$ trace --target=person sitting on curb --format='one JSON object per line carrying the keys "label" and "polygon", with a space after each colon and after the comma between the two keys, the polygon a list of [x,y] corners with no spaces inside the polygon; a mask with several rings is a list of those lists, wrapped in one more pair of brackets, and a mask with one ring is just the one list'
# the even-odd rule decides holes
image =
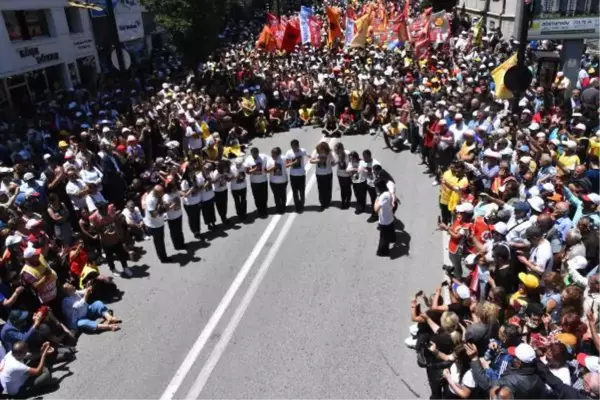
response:
{"label": "person sitting on curb", "polygon": [[[78,330],[86,332],[116,331],[120,330],[120,325],[121,321],[113,316],[111,312],[104,303],[98,300],[90,304],[88,302],[93,290],[93,285],[89,285],[83,290],[77,291],[75,287],[68,283],[63,283],[63,289],[65,296],[62,301],[62,308],[68,328],[72,330]],[[103,318],[104,322],[99,323],[95,321],[100,318]]]}

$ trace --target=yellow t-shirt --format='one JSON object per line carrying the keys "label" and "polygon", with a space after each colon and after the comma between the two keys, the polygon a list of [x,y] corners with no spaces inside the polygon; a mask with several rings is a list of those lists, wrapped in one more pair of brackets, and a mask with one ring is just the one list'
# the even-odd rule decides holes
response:
{"label": "yellow t-shirt", "polygon": [[600,139],[594,137],[589,140],[588,149],[588,155],[592,155],[596,157],[600,157]]}
{"label": "yellow t-shirt", "polygon": [[352,109],[356,111],[360,110],[360,103],[361,97],[359,91],[355,91],[357,90],[353,91],[352,91],[350,100],[351,106]]}
{"label": "yellow t-shirt", "polygon": [[[255,101],[253,96],[251,96],[247,98],[246,97],[242,98],[242,104],[244,107],[253,108],[255,105]],[[243,109],[244,115],[248,117],[248,116],[252,116],[253,112],[245,109]]]}
{"label": "yellow t-shirt", "polygon": [[310,119],[312,114],[312,109],[308,108],[301,108],[299,111],[300,118],[304,121],[306,121]]}
{"label": "yellow t-shirt", "polygon": [[208,139],[211,135],[210,129],[207,123],[203,121],[201,122],[200,128],[202,133],[202,137],[204,140]]}
{"label": "yellow t-shirt", "polygon": [[[440,191],[440,204],[446,205],[450,205],[452,197],[457,197],[452,203],[454,203],[452,209],[453,210],[457,203],[460,197],[459,193],[454,192],[449,188],[442,184]],[[460,179],[453,174],[451,170],[447,170],[442,176],[442,180],[450,186],[457,186],[461,188],[467,187],[468,181],[466,177]]]}
{"label": "yellow t-shirt", "polygon": [[577,155],[573,155],[569,156],[563,154],[563,155],[559,157],[559,162],[566,168],[574,168],[580,165],[581,163],[579,158]]}

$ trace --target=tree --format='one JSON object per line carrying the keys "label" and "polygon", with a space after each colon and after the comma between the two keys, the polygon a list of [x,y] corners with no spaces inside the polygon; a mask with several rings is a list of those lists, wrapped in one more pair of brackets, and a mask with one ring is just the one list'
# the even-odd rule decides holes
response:
{"label": "tree", "polygon": [[218,35],[224,28],[230,3],[229,1],[199,0],[140,0],[146,9],[154,15],[157,23],[163,27],[172,37],[174,44],[181,53],[187,65],[194,66],[204,57],[215,49],[218,43]]}

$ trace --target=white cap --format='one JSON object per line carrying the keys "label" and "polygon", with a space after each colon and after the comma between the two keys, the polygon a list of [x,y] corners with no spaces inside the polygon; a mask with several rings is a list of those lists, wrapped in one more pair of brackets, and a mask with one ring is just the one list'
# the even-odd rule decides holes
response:
{"label": "white cap", "polygon": [[590,193],[588,194],[583,196],[583,198],[584,200],[589,201],[597,205],[600,205],[600,195],[599,195],[596,193]]}
{"label": "white cap", "polygon": [[21,242],[22,240],[22,236],[16,235],[10,235],[6,237],[5,242],[5,247],[8,247]]}
{"label": "white cap", "polygon": [[572,140],[567,140],[564,144],[570,149],[576,149],[577,147],[577,142],[576,142]]}
{"label": "white cap", "polygon": [[580,256],[576,256],[571,259],[567,261],[567,264],[568,268],[571,268],[579,270],[586,268],[588,263],[586,257],[579,255]]}
{"label": "white cap", "polygon": [[131,130],[127,127],[123,127],[121,131],[122,133],[131,132]]}
{"label": "white cap", "polygon": [[32,218],[28,220],[26,224],[26,229],[31,229],[42,222],[41,220],[33,218]]}
{"label": "white cap", "polygon": [[546,136],[547,135],[543,132],[538,132],[536,135],[537,138],[545,138]]}
{"label": "white cap", "polygon": [[465,285],[459,285],[455,287],[455,291],[459,298],[463,300],[468,299],[470,296],[470,292],[469,288]]}
{"label": "white cap", "polygon": [[542,189],[545,191],[551,192],[555,192],[555,188],[553,184],[549,182],[542,184]]}
{"label": "white cap", "polygon": [[535,196],[528,199],[526,200],[529,204],[534,210],[538,212],[542,212],[544,208],[544,200],[540,197]]}
{"label": "white cap", "polygon": [[132,142],[137,141],[136,137],[133,135],[128,135],[127,140],[127,142]]}
{"label": "white cap", "polygon": [[447,121],[445,119],[441,119],[440,121],[439,119],[438,125],[445,125],[443,126],[447,125]]}
{"label": "white cap", "polygon": [[582,130],[586,131],[585,130],[587,129],[585,124],[581,123],[579,123],[575,125],[575,129]]}
{"label": "white cap", "polygon": [[43,159],[45,160],[47,160],[53,157],[49,154],[47,153],[45,155],[44,153]]}
{"label": "white cap", "polygon": [[466,265],[473,265],[476,263],[477,259],[477,255],[475,254],[470,254],[464,259]]}
{"label": "white cap", "polygon": [[33,173],[29,172],[28,172],[24,174],[23,179],[24,181],[28,181],[34,179],[35,177]]}
{"label": "white cap", "polygon": [[533,159],[529,156],[524,156],[520,158],[519,161],[524,164],[529,164],[532,160]]}
{"label": "white cap", "polygon": [[540,125],[537,123],[534,122],[530,124],[528,128],[530,130],[538,130],[540,129]]}
{"label": "white cap", "polygon": [[470,203],[467,202],[459,204],[456,208],[455,207],[456,212],[463,213],[473,213],[474,209],[473,205]]}
{"label": "white cap", "polygon": [[528,109],[526,108],[522,110],[522,114],[523,113],[531,114],[531,111]]}
{"label": "white cap", "polygon": [[23,253],[23,257],[26,258],[30,258],[41,253],[41,249],[37,249],[35,248],[30,244],[31,245],[27,246]]}
{"label": "white cap", "polygon": [[463,115],[461,113],[457,113],[456,115],[455,113],[454,119],[456,120],[461,119],[461,120],[463,119]]}
{"label": "white cap", "polygon": [[497,223],[493,225],[494,231],[495,231],[502,235],[505,235],[508,229],[507,226],[507,224],[503,222],[497,222]]}
{"label": "white cap", "polygon": [[540,196],[540,191],[538,187],[536,186],[534,186],[530,188],[528,192],[529,197],[533,197]]}
{"label": "white cap", "polygon": [[108,127],[103,127],[102,132],[102,133],[106,133],[110,132],[110,128]]}
{"label": "white cap", "polygon": [[525,363],[532,363],[536,358],[536,353],[532,346],[526,343],[522,343],[517,346],[515,350],[515,354],[516,358]]}

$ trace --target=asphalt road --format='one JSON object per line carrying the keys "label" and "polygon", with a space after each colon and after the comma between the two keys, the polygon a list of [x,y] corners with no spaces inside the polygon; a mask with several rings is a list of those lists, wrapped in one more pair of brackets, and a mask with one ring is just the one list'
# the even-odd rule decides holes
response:
{"label": "asphalt road", "polygon": [[[342,138],[347,149],[361,151],[370,148],[374,156],[395,178],[401,204],[397,212],[400,247],[395,250],[395,260],[375,257],[378,234],[375,224],[367,224],[367,214],[355,215],[353,210],[339,210],[337,201],[329,210],[319,213],[317,191],[313,168],[307,174],[306,211],[302,214],[271,215],[266,219],[254,219],[215,235],[205,247],[194,241],[189,231],[183,231],[195,254],[178,253],[175,264],[160,264],[149,241],[143,244],[148,253],[133,268],[136,277],[128,280],[118,279],[118,286],[125,292],[122,300],[110,306],[124,322],[121,332],[81,336],[76,360],[54,376],[65,377],[57,391],[44,397],[51,398],[384,398],[413,398],[429,396],[424,370],[417,367],[414,353],[403,345],[410,322],[409,298],[420,288],[430,293],[441,280],[442,238],[435,230],[437,214],[437,188],[432,187],[417,157],[409,152],[395,153],[386,148],[382,138],[359,136]],[[275,145],[287,151],[291,139],[297,138],[309,154],[322,137],[315,129],[304,129],[257,140],[253,143],[267,155]],[[339,187],[334,179],[334,200],[339,200]],[[249,189],[249,210],[255,210]],[[235,211],[230,197],[229,214],[233,216]],[[168,254],[175,253],[167,237]]]}

